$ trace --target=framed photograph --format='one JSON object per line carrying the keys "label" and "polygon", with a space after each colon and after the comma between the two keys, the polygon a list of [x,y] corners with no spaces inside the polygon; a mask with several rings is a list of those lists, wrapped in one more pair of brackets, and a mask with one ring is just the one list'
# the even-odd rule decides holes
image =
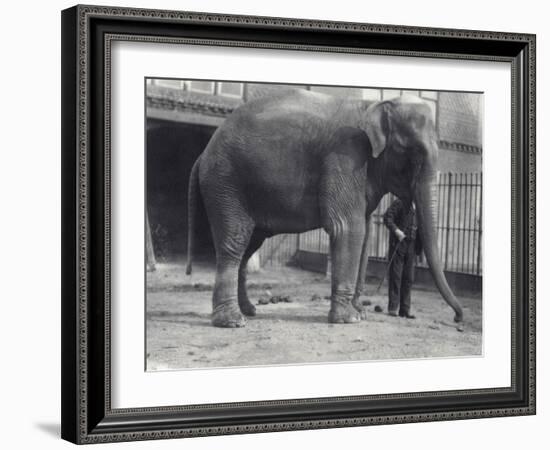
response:
{"label": "framed photograph", "polygon": [[535,35],[91,6],[77,6],[62,12],[62,437],[77,444],[535,414]]}

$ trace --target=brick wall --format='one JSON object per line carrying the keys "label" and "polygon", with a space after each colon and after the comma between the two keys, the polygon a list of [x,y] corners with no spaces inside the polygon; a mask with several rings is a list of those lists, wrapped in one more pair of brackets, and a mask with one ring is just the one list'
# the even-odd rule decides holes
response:
{"label": "brick wall", "polygon": [[480,94],[440,92],[438,102],[438,124],[440,140],[480,147],[482,146],[482,138],[480,122],[481,118],[481,107]]}

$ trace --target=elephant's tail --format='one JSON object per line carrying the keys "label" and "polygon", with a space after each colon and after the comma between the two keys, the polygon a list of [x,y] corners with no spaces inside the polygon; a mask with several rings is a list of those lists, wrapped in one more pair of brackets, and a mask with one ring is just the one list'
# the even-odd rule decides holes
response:
{"label": "elephant's tail", "polygon": [[195,220],[197,212],[198,200],[197,196],[200,194],[198,172],[199,168],[200,156],[193,166],[189,179],[188,192],[188,227],[187,240],[188,238],[187,247],[187,261],[186,274],[189,275],[192,273],[192,267],[195,232]]}

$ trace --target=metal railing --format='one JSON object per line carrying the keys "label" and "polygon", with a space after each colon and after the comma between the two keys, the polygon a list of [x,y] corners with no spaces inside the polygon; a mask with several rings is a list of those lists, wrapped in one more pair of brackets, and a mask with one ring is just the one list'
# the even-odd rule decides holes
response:
{"label": "metal railing", "polygon": [[[437,214],[437,237],[440,256],[445,270],[478,275],[482,275],[482,173],[443,173],[438,175],[437,190],[438,195]],[[329,250],[329,237],[323,230],[319,229],[296,235],[280,235],[267,240],[260,251],[261,266],[274,266],[286,264],[298,250],[327,254]],[[389,194],[384,197],[371,217],[368,248],[369,257],[384,259],[388,258],[389,232],[383,223],[383,215],[393,200],[393,196]],[[418,265],[424,267],[428,266],[423,254],[418,260]]]}
{"label": "metal railing", "polygon": [[263,267],[276,266],[285,266],[294,256],[299,246],[300,234],[281,234],[265,240],[259,251],[260,255],[260,265]]}
{"label": "metal railing", "polygon": [[[482,275],[482,173],[443,173],[438,175],[437,191],[438,195],[437,212],[437,240],[441,259],[445,270],[478,275]],[[372,216],[371,223],[369,245],[369,256],[379,258],[387,258],[389,242],[389,232],[383,223],[383,214],[393,200],[393,195],[387,195],[382,200]],[[427,267],[425,258],[422,254],[418,261],[418,266]]]}

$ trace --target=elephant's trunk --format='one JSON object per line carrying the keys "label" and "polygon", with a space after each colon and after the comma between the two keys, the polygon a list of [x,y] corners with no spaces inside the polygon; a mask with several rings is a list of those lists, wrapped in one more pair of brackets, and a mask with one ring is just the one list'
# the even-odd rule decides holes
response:
{"label": "elephant's trunk", "polygon": [[437,210],[436,173],[433,165],[428,163],[424,167],[416,185],[415,193],[420,236],[422,240],[425,255],[435,283],[444,299],[455,311],[455,322],[460,323],[463,319],[463,314],[461,306],[454,295],[447,282],[439,255],[437,241],[437,218],[436,214]]}

